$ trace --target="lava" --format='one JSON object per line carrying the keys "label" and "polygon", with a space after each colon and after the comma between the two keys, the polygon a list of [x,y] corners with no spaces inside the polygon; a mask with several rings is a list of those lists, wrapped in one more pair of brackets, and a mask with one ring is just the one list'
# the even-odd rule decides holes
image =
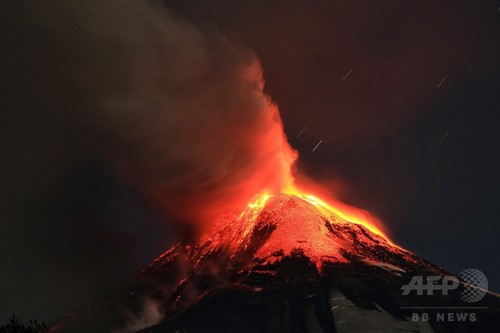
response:
{"label": "lava", "polygon": [[294,187],[284,193],[296,195],[314,205],[324,214],[329,215],[334,214],[352,223],[359,224],[363,226],[372,232],[384,238],[389,242],[394,245],[389,239],[379,226],[380,224],[375,218],[365,211],[359,209],[334,200],[332,200],[332,204],[329,204],[315,196],[310,194],[306,194]]}
{"label": "lava", "polygon": [[[399,248],[393,245],[381,231],[367,219],[361,219],[330,205],[311,195],[283,193],[276,195],[271,195],[266,193],[255,197],[242,213],[236,216],[228,215],[221,217],[191,254],[195,261],[212,253],[226,252],[231,260],[237,262],[264,261],[271,263],[298,250],[302,252],[320,269],[324,262],[345,263],[349,260],[345,253],[369,257],[370,252],[367,248],[383,247],[388,250],[399,252]],[[363,243],[363,248],[357,246]]]}
{"label": "lava", "polygon": [[[316,207],[323,215],[328,216],[334,215],[340,217],[346,221],[361,225],[369,230],[373,233],[387,240],[390,244],[395,245],[381,229],[379,226],[381,224],[372,216],[366,212],[351,206],[336,201],[332,204],[329,204],[315,196],[310,194],[306,194],[295,186],[291,186],[282,193],[296,196],[308,202]],[[271,195],[267,193],[263,193],[254,197],[245,210],[240,214],[240,218],[244,217],[248,218],[249,214],[254,216],[262,210],[269,199]]]}

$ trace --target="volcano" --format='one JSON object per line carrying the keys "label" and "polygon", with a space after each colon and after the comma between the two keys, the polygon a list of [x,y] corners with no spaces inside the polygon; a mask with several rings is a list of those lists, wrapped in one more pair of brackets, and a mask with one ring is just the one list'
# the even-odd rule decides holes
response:
{"label": "volcano", "polygon": [[372,225],[350,221],[332,208],[314,197],[288,194],[258,196],[241,214],[229,214],[218,219],[212,229],[195,245],[177,244],[140,271],[137,284],[125,298],[72,317],[53,329],[58,332],[226,332],[493,332],[500,331],[500,297],[488,291],[478,303],[465,303],[460,296],[467,284],[461,281],[458,287],[446,293],[435,292],[431,295],[403,294],[402,287],[409,284],[414,276],[451,276],[447,272],[394,244],[378,229]]}

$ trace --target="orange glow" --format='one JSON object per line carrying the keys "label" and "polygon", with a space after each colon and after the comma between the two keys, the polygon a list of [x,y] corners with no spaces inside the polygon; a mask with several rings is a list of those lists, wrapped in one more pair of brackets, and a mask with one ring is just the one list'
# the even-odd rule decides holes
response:
{"label": "orange glow", "polygon": [[244,210],[239,216],[240,219],[245,218],[248,220],[253,220],[257,217],[260,212],[264,207],[267,201],[270,197],[271,196],[267,193],[263,193],[265,194],[258,195],[255,200],[254,200],[247,205],[247,209]]}
{"label": "orange glow", "polygon": [[[343,203],[333,199],[328,203],[314,195],[312,195],[305,191],[303,191],[292,185],[283,190],[281,193],[289,194],[297,196],[313,205],[324,215],[328,217],[334,215],[338,216],[347,221],[352,223],[361,225],[370,231],[386,240],[389,244],[394,245],[384,231],[379,227],[381,224],[377,219],[365,211]],[[268,192],[263,194],[256,196],[252,202],[248,204],[246,209],[239,215],[240,220],[250,221],[253,226],[261,210],[265,207],[266,203],[271,196]]]}
{"label": "orange glow", "polygon": [[382,237],[392,244],[386,234],[379,227],[380,223],[372,216],[367,212],[340,202],[336,200],[331,200],[331,205],[313,195],[304,193],[295,187],[291,187],[284,191],[284,193],[296,195],[307,201],[317,207],[323,214],[328,216],[334,214],[344,219],[349,222],[362,225],[363,226],[372,232]]}
{"label": "orange glow", "polygon": [[251,258],[270,264],[285,256],[290,255],[296,251],[301,251],[321,272],[324,262],[337,263],[346,263],[350,260],[344,253],[369,258],[373,254],[365,248],[383,248],[387,251],[395,253],[405,253],[402,249],[394,245],[376,225],[376,221],[368,214],[351,207],[341,204],[334,206],[323,201],[312,195],[306,195],[294,188],[285,193],[277,194],[264,193],[255,197],[239,215],[230,214],[220,217],[212,230],[203,237],[201,244],[201,257],[226,249],[230,259],[240,260],[251,253]]}
{"label": "orange glow", "polygon": [[248,204],[246,209],[239,215],[238,220],[246,222],[242,225],[244,229],[240,231],[240,240],[245,239],[250,233],[255,224],[260,213],[265,206],[267,202],[271,195],[265,193],[256,197],[252,202]]}

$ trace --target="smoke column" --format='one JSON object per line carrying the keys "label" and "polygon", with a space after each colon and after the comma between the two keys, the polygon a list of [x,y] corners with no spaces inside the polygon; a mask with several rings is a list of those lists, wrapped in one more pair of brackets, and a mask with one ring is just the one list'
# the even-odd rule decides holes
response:
{"label": "smoke column", "polygon": [[291,183],[290,168],[296,155],[287,142],[277,108],[263,91],[264,82],[259,61],[253,53],[210,28],[202,31],[174,16],[161,6],[140,1],[94,0],[83,1],[52,0],[43,2],[25,1],[22,5],[12,2],[7,5],[11,18],[5,25],[17,37],[11,37],[10,60],[20,70],[12,73],[11,83],[17,93],[13,99],[5,101],[9,110],[22,108],[22,112],[35,114],[37,109],[43,110],[37,116],[50,125],[57,134],[79,145],[80,149],[107,162],[114,168],[126,174],[132,182],[161,203],[168,210],[184,221],[209,221],[220,214],[247,203],[254,194],[264,191],[277,191]]}
{"label": "smoke column", "polygon": [[[174,16],[162,6],[153,2],[125,0],[2,1],[0,9],[5,14],[0,23],[2,42],[0,87],[5,93],[0,102],[2,117],[0,123],[3,161],[0,170],[2,181],[0,208],[2,219],[0,236],[1,264],[7,274],[0,277],[2,303],[0,309],[7,316],[11,313],[51,320],[52,315],[75,308],[96,297],[96,284],[106,291],[120,273],[119,269],[127,260],[128,241],[105,254],[110,242],[119,241],[120,236],[107,226],[80,217],[80,212],[70,213],[77,223],[64,216],[55,221],[51,211],[65,193],[61,189],[70,171],[89,161],[97,161],[112,174],[120,174],[148,199],[152,199],[184,226],[199,235],[219,215],[246,205],[254,194],[265,191],[278,191],[293,182],[290,169],[297,155],[287,142],[277,108],[263,91],[262,69],[254,53],[209,27],[202,30]],[[75,229],[75,223],[85,224]]]}

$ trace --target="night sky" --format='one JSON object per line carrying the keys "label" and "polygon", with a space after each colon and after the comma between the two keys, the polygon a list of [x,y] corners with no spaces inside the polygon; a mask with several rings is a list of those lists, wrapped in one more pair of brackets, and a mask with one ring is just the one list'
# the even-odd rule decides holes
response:
{"label": "night sky", "polygon": [[[325,185],[342,201],[367,210],[382,220],[394,242],[454,274],[466,268],[478,268],[489,278],[490,290],[500,292],[500,270],[497,257],[500,246],[500,129],[500,1],[355,1],[337,0],[239,1],[165,0],[166,6],[201,29],[215,29],[253,51],[261,61],[266,82],[265,90],[279,107],[289,141],[300,155],[296,168]],[[90,143],[72,139],[74,132],[53,136],[53,128],[64,128],[75,120],[70,117],[46,117],[51,108],[72,106],[46,104],[42,101],[39,111],[20,113],[2,107],[2,202],[0,294],[0,320],[4,320],[12,314],[48,320],[87,304],[120,292],[137,269],[169,247],[175,239],[171,218],[92,152],[100,141]],[[25,103],[14,92],[17,81],[4,78],[15,77],[11,57],[2,60],[3,78],[1,88],[8,98],[7,106]],[[23,90],[42,89],[31,81],[31,71],[21,72]],[[57,44],[45,45],[42,36],[36,47],[57,54]],[[23,54],[23,61],[44,62],[33,54]],[[77,96],[72,103],[82,103]],[[50,69],[41,69],[44,76]],[[32,66],[23,62],[22,68]]]}

